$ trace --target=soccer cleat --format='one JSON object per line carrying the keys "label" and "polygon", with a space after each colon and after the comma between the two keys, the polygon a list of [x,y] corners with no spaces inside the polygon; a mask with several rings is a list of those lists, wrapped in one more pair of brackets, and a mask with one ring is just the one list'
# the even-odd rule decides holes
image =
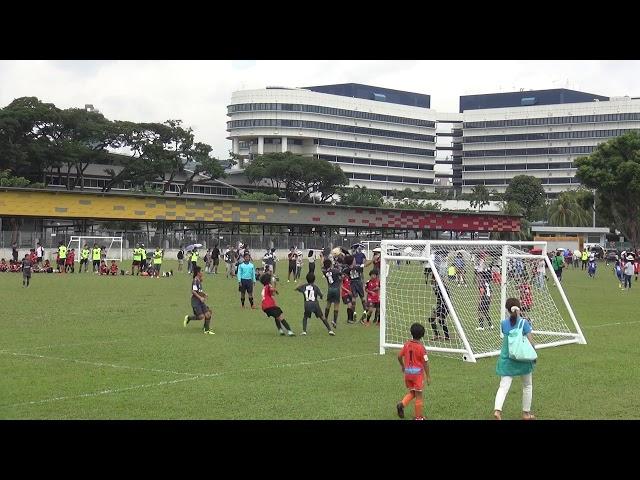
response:
{"label": "soccer cleat", "polygon": [[493,416],[495,420],[502,420],[501,413],[503,413],[499,410],[495,410],[493,413]]}
{"label": "soccer cleat", "polygon": [[477,329],[475,330],[479,331],[483,331],[484,329],[484,327],[480,326],[475,328]]}
{"label": "soccer cleat", "polygon": [[331,322],[331,324],[334,329],[337,328],[337,323],[335,322]]}
{"label": "soccer cleat", "polygon": [[203,332],[204,334],[215,335],[215,333],[211,330],[204,330]]}
{"label": "soccer cleat", "polygon": [[404,406],[401,401],[396,406],[397,410],[397,414],[399,418],[403,418],[405,417],[404,412]]}
{"label": "soccer cleat", "polygon": [[328,332],[330,336],[335,336],[335,332],[331,330]]}
{"label": "soccer cleat", "polygon": [[536,417],[530,412],[523,412],[522,419],[525,420],[535,420]]}
{"label": "soccer cleat", "polygon": [[251,305],[251,309],[254,310],[256,309],[256,306],[255,305]]}
{"label": "soccer cleat", "polygon": [[301,336],[305,336],[308,334],[306,333],[308,332],[304,331],[300,333]]}
{"label": "soccer cleat", "polygon": [[290,337],[295,336],[295,333],[292,331],[288,331],[287,334]]}
{"label": "soccer cleat", "polygon": [[279,330],[279,335],[282,336],[286,335],[285,334],[285,331],[282,329]]}
{"label": "soccer cleat", "polygon": [[190,316],[186,315],[185,315],[183,323],[183,326],[186,327],[189,322],[189,318],[188,317]]}
{"label": "soccer cleat", "polygon": [[418,416],[413,419],[415,420],[425,420],[425,417],[421,416]]}

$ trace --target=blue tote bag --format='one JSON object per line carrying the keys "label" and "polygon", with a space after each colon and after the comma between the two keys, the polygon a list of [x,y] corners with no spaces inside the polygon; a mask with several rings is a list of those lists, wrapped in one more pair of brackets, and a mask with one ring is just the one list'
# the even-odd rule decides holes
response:
{"label": "blue tote bag", "polygon": [[514,360],[519,361],[533,361],[537,359],[537,353],[527,338],[523,333],[524,319],[520,318],[517,328],[511,330],[508,335],[508,343],[509,357]]}

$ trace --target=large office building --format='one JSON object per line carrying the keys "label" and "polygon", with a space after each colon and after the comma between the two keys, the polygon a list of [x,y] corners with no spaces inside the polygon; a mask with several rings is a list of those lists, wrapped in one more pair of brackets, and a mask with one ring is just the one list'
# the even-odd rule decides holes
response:
{"label": "large office building", "polygon": [[302,88],[268,87],[264,89],[234,92],[228,110],[227,130],[232,141],[232,151],[248,161],[256,155],[289,151],[296,154],[313,156],[339,165],[350,180],[350,184],[384,191],[412,188],[434,191],[436,112],[430,109],[430,96],[358,84],[343,84]]}
{"label": "large office building", "polygon": [[462,170],[460,178],[454,178],[454,185],[462,187],[463,194],[470,192],[475,185],[482,184],[499,192],[504,192],[511,179],[517,175],[530,175],[541,179],[545,191],[551,196],[579,186],[576,176],[575,160],[592,152],[597,145],[632,130],[640,130],[640,100],[627,97],[609,97],[562,89],[480,95],[464,96],[460,98],[460,108],[464,121],[461,166]]}
{"label": "large office building", "polygon": [[460,96],[460,112],[436,112],[430,108],[431,96],[357,84],[342,84],[300,88],[269,87],[264,89],[234,92],[229,106],[227,130],[233,143],[233,151],[247,161],[260,154],[288,151],[327,160],[340,166],[353,184],[386,192],[407,189],[433,191],[436,186],[452,186],[467,194],[479,184],[503,193],[512,177],[524,174],[540,178],[547,194],[553,196],[565,190],[577,188],[575,160],[592,152],[598,144],[632,130],[640,130],[640,99],[625,97],[609,97],[566,89],[527,91]]}

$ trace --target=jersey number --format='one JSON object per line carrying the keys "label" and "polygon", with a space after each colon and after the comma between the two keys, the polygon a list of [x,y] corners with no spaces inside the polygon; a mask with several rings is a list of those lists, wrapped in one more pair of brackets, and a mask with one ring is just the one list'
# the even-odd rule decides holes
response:
{"label": "jersey number", "polygon": [[315,294],[315,290],[311,287],[307,287],[305,290],[304,294],[306,299],[306,301],[312,302],[316,300]]}

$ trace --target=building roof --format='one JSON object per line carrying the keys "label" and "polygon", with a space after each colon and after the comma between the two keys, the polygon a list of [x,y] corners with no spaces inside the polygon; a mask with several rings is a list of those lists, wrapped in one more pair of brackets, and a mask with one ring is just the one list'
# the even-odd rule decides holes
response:
{"label": "building roof", "polygon": [[610,229],[606,227],[567,227],[545,226],[537,226],[533,225],[535,226],[531,226],[531,231],[541,233],[549,233],[572,234],[606,234],[610,233]]}
{"label": "building roof", "polygon": [[609,97],[568,89],[548,89],[546,90],[533,90],[512,92],[481,94],[460,96],[460,105],[459,109],[460,113],[470,110],[501,108],[540,105],[554,105],[559,104],[591,102],[595,100],[602,101],[608,101]]}
{"label": "building roof", "polygon": [[355,83],[347,83],[343,84],[339,84],[303,87],[304,89],[316,92],[341,96],[359,98],[397,104],[426,108],[430,108],[430,95],[404,91],[374,86]]}

